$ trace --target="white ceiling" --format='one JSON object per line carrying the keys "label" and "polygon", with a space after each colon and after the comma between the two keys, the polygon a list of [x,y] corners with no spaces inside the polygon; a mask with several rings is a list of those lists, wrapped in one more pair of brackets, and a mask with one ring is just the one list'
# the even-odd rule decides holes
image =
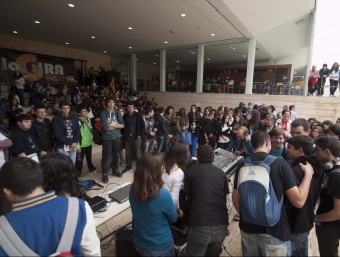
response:
{"label": "white ceiling", "polygon": [[[152,53],[156,50],[164,48],[176,49],[180,46],[186,46],[183,50],[169,51],[168,60],[182,58],[182,63],[190,63],[192,56],[185,58],[189,49],[200,43],[208,44],[204,55],[212,60],[227,61],[231,63],[244,62],[243,54],[247,54],[247,38],[258,37],[256,59],[261,60],[283,58],[309,45],[309,14],[315,9],[315,0],[210,0],[24,0],[1,0],[0,5],[1,12],[0,19],[0,34],[13,35],[12,31],[16,29],[19,33],[14,36],[62,45],[69,41],[69,47],[100,53],[106,50],[108,54],[112,56],[143,52]],[[230,45],[237,45],[237,52],[230,49]],[[73,3],[75,7],[69,8],[67,3]],[[181,18],[180,13],[185,13],[187,17]],[[34,20],[39,20],[41,24],[35,24]],[[134,30],[128,30],[129,25]],[[97,38],[91,40],[92,35]],[[210,33],[216,34],[213,38]],[[276,40],[279,35],[280,41]],[[168,44],[163,43],[168,40]]]}

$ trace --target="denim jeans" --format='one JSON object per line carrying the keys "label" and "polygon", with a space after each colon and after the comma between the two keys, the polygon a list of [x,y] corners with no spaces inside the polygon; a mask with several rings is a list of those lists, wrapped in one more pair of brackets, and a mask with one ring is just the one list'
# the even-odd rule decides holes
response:
{"label": "denim jeans", "polygon": [[172,245],[166,248],[165,250],[161,251],[150,251],[144,250],[135,246],[136,250],[140,253],[140,256],[144,256],[161,257],[176,257],[175,250],[173,243]]}
{"label": "denim jeans", "polygon": [[225,238],[227,234],[227,225],[219,225],[215,226],[194,226],[190,228],[188,236],[187,250],[186,256],[219,256],[221,252],[221,247]]}
{"label": "denim jeans", "polygon": [[154,138],[150,139],[143,139],[142,144],[142,153],[149,152],[150,152],[154,151],[156,139]]}
{"label": "denim jeans", "polygon": [[164,135],[157,135],[156,139],[157,143],[157,152],[164,152],[165,154],[166,150],[166,136]]}
{"label": "denim jeans", "polygon": [[291,244],[291,256],[308,256],[308,240],[309,232],[305,232],[307,233],[291,234],[290,238]]}
{"label": "denim jeans", "polygon": [[266,234],[252,234],[241,231],[241,235],[242,255],[245,256],[290,256],[291,252],[291,245],[290,241],[282,241],[270,235]]}
{"label": "denim jeans", "polygon": [[335,91],[337,90],[338,84],[339,81],[331,79],[330,80],[330,95],[334,95]]}
{"label": "denim jeans", "polygon": [[190,151],[191,157],[196,157],[196,149],[198,141],[198,135],[194,134],[196,133],[191,133],[191,137],[192,143],[190,146]]}
{"label": "denim jeans", "polygon": [[77,152],[75,148],[73,151],[66,151],[62,148],[57,148],[57,152],[62,153],[68,156],[69,156],[69,157],[72,161],[75,166],[76,160],[76,156]]}
{"label": "denim jeans", "polygon": [[103,179],[108,177],[108,173],[111,159],[112,157],[112,172],[115,173],[118,168],[119,157],[120,149],[120,138],[116,138],[114,139],[107,139],[103,140],[102,149],[102,158],[101,162],[102,168],[102,173]]}
{"label": "denim jeans", "polygon": [[25,90],[23,89],[22,89],[15,88],[15,91],[19,98],[20,104],[20,105],[25,106],[25,101],[24,94]]}
{"label": "denim jeans", "polygon": [[316,226],[316,233],[318,241],[319,251],[321,257],[324,256],[339,256],[338,251],[340,236],[340,229],[337,227],[323,226],[322,224]]}

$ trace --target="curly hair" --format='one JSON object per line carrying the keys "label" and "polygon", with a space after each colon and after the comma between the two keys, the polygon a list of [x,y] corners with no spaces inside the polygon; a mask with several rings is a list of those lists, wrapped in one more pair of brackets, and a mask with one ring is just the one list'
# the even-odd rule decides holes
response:
{"label": "curly hair", "polygon": [[197,156],[199,163],[212,163],[214,160],[214,152],[213,148],[209,145],[208,144],[204,144],[199,147],[197,151]]}
{"label": "curly hair", "polygon": [[43,171],[44,177],[43,187],[45,191],[54,190],[57,195],[66,196],[70,196],[75,197],[86,200],[89,200],[90,198],[86,193],[84,189],[80,186],[78,178],[76,174],[76,170],[71,160],[67,155],[60,153],[50,153],[42,157],[40,164]]}
{"label": "curly hair", "polygon": [[175,141],[170,147],[164,159],[165,163],[165,167],[167,174],[170,174],[170,172],[174,165],[177,164],[179,168],[184,169],[187,163],[188,159],[188,152],[187,145],[182,142],[178,141]]}
{"label": "curly hair", "polygon": [[139,160],[137,163],[135,172],[134,173],[134,180],[131,187],[131,193],[139,202],[145,203],[150,200],[158,196],[159,191],[162,187],[164,183],[162,178],[164,171],[164,161],[162,153],[154,152],[146,152]]}

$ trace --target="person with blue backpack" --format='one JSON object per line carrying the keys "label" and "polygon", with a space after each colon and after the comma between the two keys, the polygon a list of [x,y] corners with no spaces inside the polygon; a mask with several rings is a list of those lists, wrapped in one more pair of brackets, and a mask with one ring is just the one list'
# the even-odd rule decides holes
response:
{"label": "person with blue backpack", "polygon": [[309,163],[303,164],[299,164],[304,174],[303,179],[298,187],[297,182],[293,172],[288,162],[283,159],[268,155],[271,149],[271,143],[269,135],[263,131],[256,131],[251,138],[251,142],[254,148],[254,153],[244,160],[244,164],[239,166],[236,172],[234,182],[234,188],[232,196],[234,207],[240,215],[240,220],[239,225],[241,233],[242,252],[243,256],[290,256],[291,252],[291,244],[289,240],[290,232],[288,221],[285,208],[282,208],[283,201],[286,197],[294,207],[301,208],[304,204],[309,192],[310,183],[314,172],[312,167]]}

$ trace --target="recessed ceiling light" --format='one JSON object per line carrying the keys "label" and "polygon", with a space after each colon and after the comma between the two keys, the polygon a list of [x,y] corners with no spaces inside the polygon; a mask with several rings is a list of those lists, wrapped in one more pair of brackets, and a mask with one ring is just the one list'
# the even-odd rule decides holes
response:
{"label": "recessed ceiling light", "polygon": [[155,62],[152,64],[156,65],[158,63]]}
{"label": "recessed ceiling light", "polygon": [[138,61],[137,57],[136,60],[137,61]]}
{"label": "recessed ceiling light", "polygon": [[179,63],[181,61],[178,60],[175,62]]}
{"label": "recessed ceiling light", "polygon": [[210,61],[210,58],[206,58],[206,60]]}
{"label": "recessed ceiling light", "polygon": [[127,28],[130,30],[134,29],[130,26]]}
{"label": "recessed ceiling light", "polygon": [[76,6],[75,5],[71,3],[69,3],[68,6],[72,8]]}
{"label": "recessed ceiling light", "polygon": [[243,57],[246,57],[246,55],[243,55]]}
{"label": "recessed ceiling light", "polygon": [[16,34],[19,32],[14,30],[13,33]]}
{"label": "recessed ceiling light", "polygon": [[195,53],[193,50],[192,52],[193,56]]}
{"label": "recessed ceiling light", "polygon": [[158,57],[158,54],[156,54],[156,57]]}
{"label": "recessed ceiling light", "polygon": [[233,47],[232,50],[233,50],[237,49]]}
{"label": "recessed ceiling light", "polygon": [[35,19],[34,23],[39,24],[40,24],[40,21],[36,20]]}
{"label": "recessed ceiling light", "polygon": [[132,49],[131,45],[130,47],[129,45],[129,49]]}
{"label": "recessed ceiling light", "polygon": [[95,36],[91,36],[91,39],[95,39]]}
{"label": "recessed ceiling light", "polygon": [[181,17],[186,17],[186,15],[187,14],[183,13],[182,12]]}
{"label": "recessed ceiling light", "polygon": [[107,53],[107,51],[105,50],[102,52]]}
{"label": "recessed ceiling light", "polygon": [[164,41],[165,44],[168,44],[168,41]]}
{"label": "recessed ceiling light", "polygon": [[210,34],[212,37],[216,35],[213,33]]}
{"label": "recessed ceiling light", "polygon": [[65,42],[66,45],[69,45],[69,42]]}

